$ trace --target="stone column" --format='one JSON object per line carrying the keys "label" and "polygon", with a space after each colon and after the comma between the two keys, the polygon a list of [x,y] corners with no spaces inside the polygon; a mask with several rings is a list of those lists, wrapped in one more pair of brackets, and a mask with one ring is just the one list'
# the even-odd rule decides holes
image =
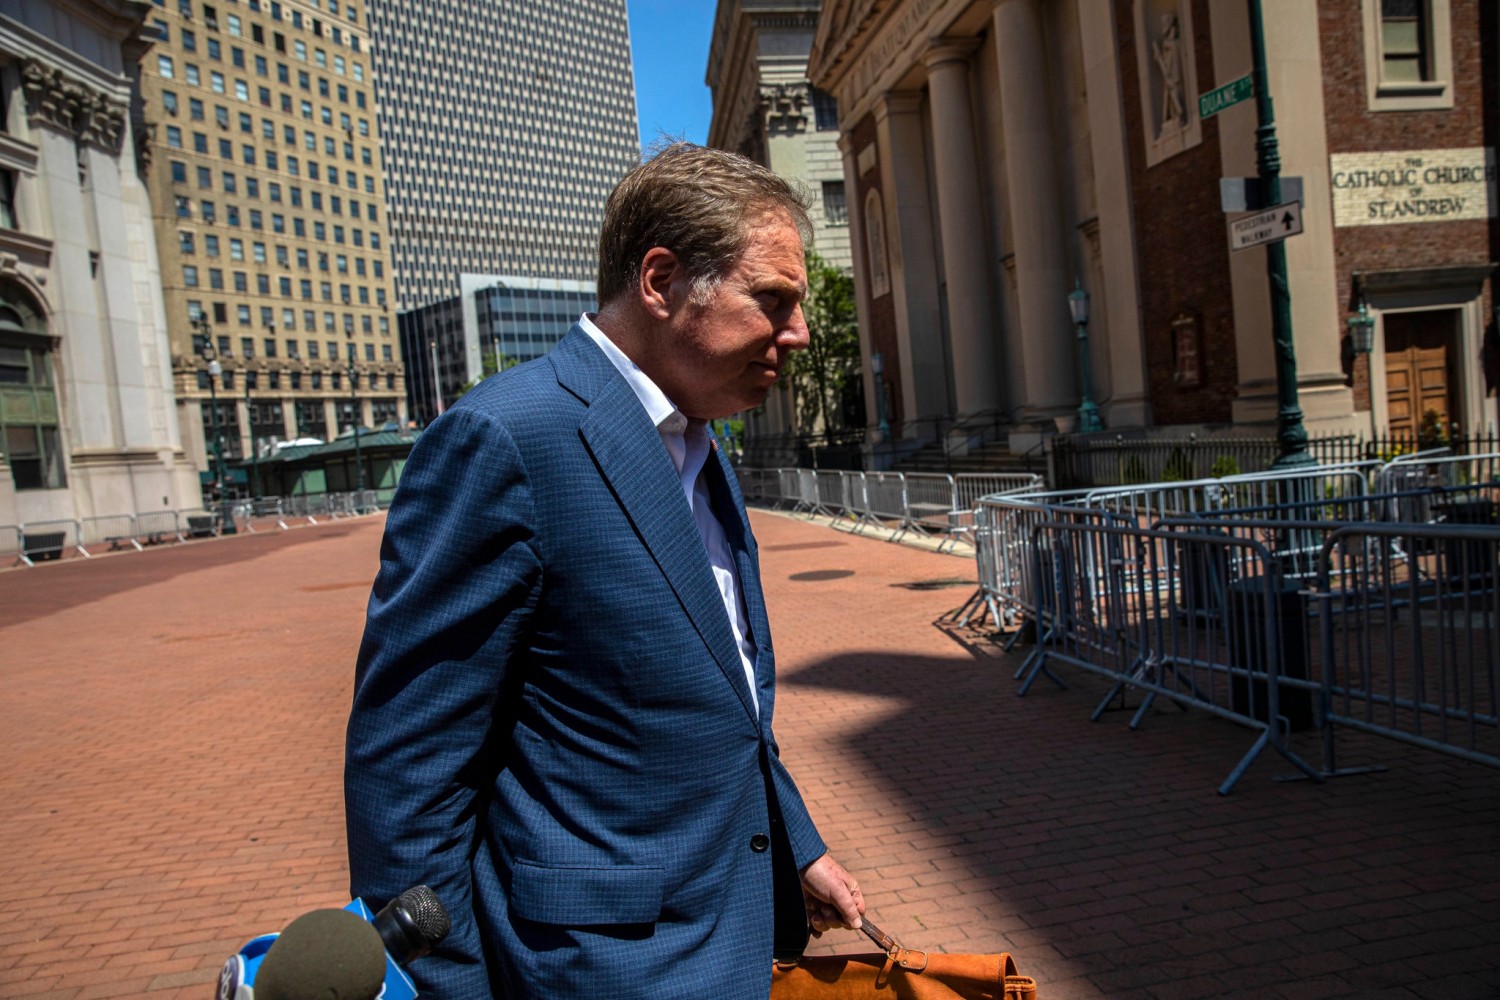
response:
{"label": "stone column", "polygon": [[955,404],[958,414],[967,415],[999,408],[1002,397],[996,353],[989,257],[984,234],[969,84],[969,57],[979,45],[977,39],[938,39],[923,57],[928,70],[934,152],[933,157],[945,271]]}
{"label": "stone column", "polygon": [[942,336],[942,318],[938,295],[936,259],[919,93],[889,92],[878,101],[875,109],[881,176],[880,192],[883,201],[891,292],[894,300],[899,358],[886,359],[888,378],[900,378],[903,416],[910,434],[914,419],[948,415],[953,412],[947,389],[947,359]]}
{"label": "stone column", "polygon": [[1112,18],[1094,16],[1093,0],[1077,0],[1076,18],[1084,70],[1095,204],[1098,220],[1099,291],[1094,304],[1095,319],[1091,320],[1091,347],[1103,333],[1102,354],[1107,363],[1106,396],[1095,398],[1105,410],[1106,427],[1117,428],[1152,424],[1139,299],[1139,291],[1129,183],[1129,157],[1121,105],[1116,36]]}
{"label": "stone column", "polygon": [[[857,276],[869,275],[864,227],[860,200],[859,171],[857,163],[857,151],[853,148],[852,135],[842,131],[837,141],[842,157],[848,218],[852,273]],[[873,443],[877,435],[879,412],[876,394],[877,388],[869,359],[874,350],[871,335],[871,323],[870,290],[867,278],[857,278],[855,284],[855,302],[861,358],[861,374],[865,404],[866,440]]]}
{"label": "stone column", "polygon": [[1073,412],[1079,401],[1075,372],[1075,344],[1066,297],[1072,286],[1064,241],[1065,233],[1058,193],[1058,165],[1050,119],[1052,107],[1046,83],[1048,76],[1039,0],[1002,0],[992,14],[998,50],[1000,92],[1013,249],[1015,253],[1020,344],[1007,355],[1023,365],[1026,399],[1013,401],[1021,419],[1050,421],[1051,416]]}

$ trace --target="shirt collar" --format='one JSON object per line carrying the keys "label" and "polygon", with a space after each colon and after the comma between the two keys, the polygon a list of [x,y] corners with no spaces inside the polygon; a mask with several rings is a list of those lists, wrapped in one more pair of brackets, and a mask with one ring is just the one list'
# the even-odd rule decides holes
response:
{"label": "shirt collar", "polygon": [[666,396],[641,368],[633,361],[593,323],[594,314],[584,313],[579,320],[579,326],[592,339],[632,388],[653,424],[661,431],[680,435],[687,429],[688,419]]}

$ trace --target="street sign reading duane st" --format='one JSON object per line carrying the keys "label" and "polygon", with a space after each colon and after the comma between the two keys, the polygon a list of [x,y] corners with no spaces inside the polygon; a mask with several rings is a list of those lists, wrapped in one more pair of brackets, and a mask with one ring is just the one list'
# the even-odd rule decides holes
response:
{"label": "street sign reading duane st", "polygon": [[1206,119],[1232,106],[1253,96],[1254,92],[1252,76],[1247,75],[1199,96],[1199,119]]}
{"label": "street sign reading duane st", "polygon": [[1230,250],[1240,250],[1284,239],[1301,233],[1303,229],[1300,203],[1288,202],[1251,215],[1232,220],[1228,224]]}

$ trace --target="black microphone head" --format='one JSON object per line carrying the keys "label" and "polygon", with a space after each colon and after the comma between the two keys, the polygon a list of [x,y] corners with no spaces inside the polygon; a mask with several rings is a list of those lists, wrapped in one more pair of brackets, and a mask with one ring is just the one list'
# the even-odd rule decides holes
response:
{"label": "black microphone head", "polygon": [[451,928],[450,918],[435,892],[426,885],[420,885],[407,890],[391,901],[376,914],[372,921],[392,958],[399,964],[404,965],[425,955],[448,934]]}
{"label": "black microphone head", "polygon": [[309,912],[292,921],[270,947],[254,979],[255,1000],[376,1000],[385,986],[386,952],[377,929],[353,912],[335,909],[324,909]]}

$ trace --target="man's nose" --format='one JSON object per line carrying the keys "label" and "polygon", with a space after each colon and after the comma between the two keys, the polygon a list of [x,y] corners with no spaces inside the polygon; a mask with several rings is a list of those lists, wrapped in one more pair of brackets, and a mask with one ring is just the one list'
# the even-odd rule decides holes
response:
{"label": "man's nose", "polygon": [[800,304],[794,310],[787,324],[781,332],[778,341],[789,350],[805,350],[810,344],[810,333]]}

